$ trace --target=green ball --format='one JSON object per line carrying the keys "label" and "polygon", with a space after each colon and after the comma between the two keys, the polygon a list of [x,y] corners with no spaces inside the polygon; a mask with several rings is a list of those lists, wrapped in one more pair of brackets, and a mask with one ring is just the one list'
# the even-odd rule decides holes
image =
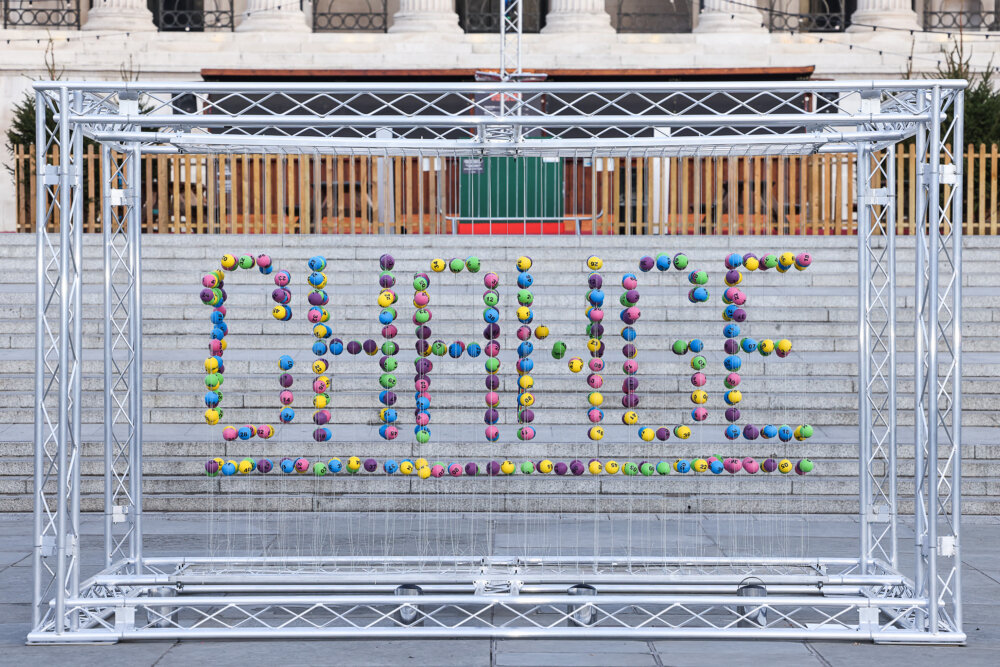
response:
{"label": "green ball", "polygon": [[223,376],[218,373],[210,373],[205,376],[205,382],[206,386],[210,386],[214,384],[221,384],[223,381]]}
{"label": "green ball", "polygon": [[380,377],[379,382],[382,387],[388,389],[394,388],[396,386],[397,380],[395,376],[390,373],[383,373]]}
{"label": "green ball", "polygon": [[[800,426],[800,434],[803,438],[807,438],[812,437],[813,433],[813,428],[810,424],[805,424]],[[220,401],[221,399],[221,393],[220,395]]]}
{"label": "green ball", "polygon": [[801,471],[805,473],[811,472],[814,468],[814,464],[809,458],[804,458],[798,462],[798,466]]}
{"label": "green ball", "polygon": [[697,370],[702,370],[707,366],[707,362],[704,356],[699,355],[692,359],[691,364],[692,369]]}
{"label": "green ball", "polygon": [[639,471],[638,467],[635,463],[631,462],[626,462],[621,468],[624,474],[630,476],[636,475]]}
{"label": "green ball", "polygon": [[420,430],[415,434],[416,439],[419,443],[424,444],[428,442],[430,438],[430,433],[426,430]]}
{"label": "green ball", "polygon": [[244,255],[239,258],[239,264],[240,268],[246,269],[250,269],[255,265],[255,261],[250,255]]}
{"label": "green ball", "polygon": [[778,257],[773,254],[766,254],[761,262],[766,269],[775,268],[778,264]]}
{"label": "green ball", "polygon": [[534,472],[535,468],[533,463],[529,461],[526,461],[521,464],[520,469],[523,474],[530,474]]}
{"label": "green ball", "polygon": [[669,474],[671,469],[669,463],[665,461],[661,461],[656,464],[656,472],[661,475],[665,475]]}
{"label": "green ball", "polygon": [[386,372],[390,372],[394,371],[398,367],[398,363],[396,359],[386,354],[387,358],[383,364],[383,368]]}
{"label": "green ball", "polygon": [[519,304],[528,306],[532,305],[533,301],[533,295],[529,290],[523,289],[518,291],[517,299]]}
{"label": "green ball", "polygon": [[485,367],[488,373],[495,374],[499,370],[500,364],[499,360],[491,357],[485,361]]}
{"label": "green ball", "polygon": [[475,273],[479,271],[481,267],[479,257],[471,256],[467,258],[465,264],[468,271],[472,273]]}
{"label": "green ball", "polygon": [[499,301],[499,294],[494,290],[489,290],[484,293],[483,298],[484,303],[488,306],[492,307],[496,306]]}
{"label": "green ball", "polygon": [[438,356],[442,356],[447,353],[447,345],[442,341],[437,341],[432,344],[431,349],[432,353]]}
{"label": "green ball", "polygon": [[682,253],[679,253],[674,256],[673,260],[673,264],[676,269],[681,270],[685,269],[688,265],[688,259],[686,255]]}
{"label": "green ball", "polygon": [[622,295],[621,293],[619,300],[621,305],[625,307],[630,307],[628,306],[634,305],[628,301],[627,297],[627,293],[623,293]]}
{"label": "green ball", "polygon": [[414,317],[419,324],[424,324],[430,320],[430,313],[425,309],[421,308],[416,310]]}
{"label": "green ball", "polygon": [[427,289],[429,285],[428,281],[425,277],[421,276],[416,276],[413,281],[413,287],[415,291],[422,291]]}
{"label": "green ball", "polygon": [[698,270],[700,271],[696,271],[692,277],[692,284],[703,285],[708,282],[708,276],[707,272],[703,270]]}
{"label": "green ball", "polygon": [[553,345],[551,354],[554,359],[562,359],[567,351],[567,347],[565,343],[561,341],[556,341]]}
{"label": "green ball", "polygon": [[465,263],[462,259],[454,258],[450,260],[449,267],[452,273],[460,273],[465,267]]}
{"label": "green ball", "polygon": [[655,472],[655,468],[653,464],[647,462],[640,465],[640,471],[642,475],[646,476],[650,476]]}
{"label": "green ball", "polygon": [[688,350],[688,342],[681,340],[676,340],[672,346],[672,350],[675,354],[680,355],[686,354]]}
{"label": "green ball", "polygon": [[384,341],[381,347],[381,351],[383,355],[388,356],[392,356],[398,353],[399,349],[398,344],[393,341]]}
{"label": "green ball", "polygon": [[318,476],[322,476],[327,474],[328,470],[326,464],[322,462],[318,462],[313,465],[312,469],[314,474]]}

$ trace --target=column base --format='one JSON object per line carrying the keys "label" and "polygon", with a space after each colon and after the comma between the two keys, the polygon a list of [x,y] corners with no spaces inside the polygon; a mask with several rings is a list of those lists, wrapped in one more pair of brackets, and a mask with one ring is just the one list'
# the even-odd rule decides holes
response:
{"label": "column base", "polygon": [[142,8],[129,9],[113,8],[94,8],[89,11],[86,23],[82,25],[81,30],[100,31],[153,31],[157,30],[152,14],[149,10]]}
{"label": "column base", "polygon": [[693,33],[726,33],[767,32],[762,15],[756,12],[737,12],[703,11],[699,16],[697,27],[693,28]]}
{"label": "column base", "polygon": [[273,11],[264,10],[251,13],[234,29],[238,32],[311,32],[304,13],[300,11]]}
{"label": "column base", "polygon": [[[846,28],[846,32],[877,32],[870,26],[875,25],[880,27],[893,28],[905,30],[922,31],[916,12],[909,10],[882,11],[874,10],[857,10],[851,16],[852,24]],[[853,22],[861,23],[866,25],[857,25]]]}
{"label": "column base", "polygon": [[440,12],[418,12],[396,13],[393,18],[393,23],[386,32],[393,33],[436,33],[452,35],[462,34],[457,13],[448,11]]}

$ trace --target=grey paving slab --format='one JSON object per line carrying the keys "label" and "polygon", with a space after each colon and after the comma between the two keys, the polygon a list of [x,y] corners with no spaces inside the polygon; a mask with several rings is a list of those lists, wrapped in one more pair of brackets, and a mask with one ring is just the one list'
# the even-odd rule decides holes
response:
{"label": "grey paving slab", "polygon": [[[734,665],[765,664],[769,667],[809,667],[824,665],[802,642],[770,642],[764,641],[744,642],[710,641],[657,641],[652,644],[657,652],[661,664],[665,667],[687,665]],[[748,653],[748,649],[752,650],[752,654]]]}
{"label": "grey paving slab", "polygon": [[843,643],[818,643],[810,642],[810,646],[821,657],[825,664],[831,667],[914,667],[944,664],[966,667],[995,667],[997,660],[996,647],[985,648],[972,645],[965,647],[946,647],[875,645]]}

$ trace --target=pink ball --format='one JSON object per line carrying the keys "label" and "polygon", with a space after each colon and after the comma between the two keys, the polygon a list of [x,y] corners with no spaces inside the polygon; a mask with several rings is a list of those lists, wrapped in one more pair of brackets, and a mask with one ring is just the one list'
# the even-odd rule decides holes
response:
{"label": "pink ball", "polygon": [[808,267],[811,263],[812,259],[809,253],[801,253],[795,257],[795,262],[798,266],[803,267]]}
{"label": "pink ball", "polygon": [[495,357],[499,354],[500,348],[498,341],[492,340],[485,346],[484,350],[485,354],[490,357]]}
{"label": "pink ball", "polygon": [[313,389],[314,393],[324,393],[328,388],[328,387],[325,381],[318,379],[313,382]]}
{"label": "pink ball", "polygon": [[530,426],[525,426],[520,429],[520,433],[521,439],[526,440],[530,440],[534,438],[536,433],[534,428]]}
{"label": "pink ball", "polygon": [[733,303],[737,305],[743,305],[746,300],[746,296],[741,290],[736,290],[736,291],[732,299]]}
{"label": "pink ball", "polygon": [[710,464],[715,461],[718,461],[718,458],[714,456],[710,456],[706,458],[706,462]]}
{"label": "pink ball", "polygon": [[742,466],[740,459],[732,458],[727,458],[724,462],[725,470],[732,474],[739,472],[741,470]]}
{"label": "pink ball", "polygon": [[265,439],[269,438],[273,435],[272,428],[268,425],[259,425],[256,430],[258,437]]}
{"label": "pink ball", "polygon": [[491,425],[486,427],[485,432],[486,437],[488,441],[494,442],[498,440],[499,436],[499,430],[495,425]]}
{"label": "pink ball", "polygon": [[397,327],[393,324],[390,324],[383,327],[382,332],[382,336],[387,339],[393,338],[397,335],[398,331]]}
{"label": "pink ball", "polygon": [[210,274],[203,276],[202,281],[203,286],[207,288],[211,288],[215,287],[217,283],[217,278],[213,275]]}
{"label": "pink ball", "polygon": [[623,364],[623,370],[626,374],[631,375],[635,374],[638,369],[638,363],[634,360],[626,360]]}
{"label": "pink ball", "polygon": [[623,287],[627,290],[632,290],[636,289],[638,284],[636,278],[632,276],[626,276],[622,282]]}
{"label": "pink ball", "polygon": [[434,465],[431,469],[431,475],[436,478],[442,477],[445,471],[444,467],[440,465]]}
{"label": "pink ball", "polygon": [[588,412],[588,416],[589,420],[593,423],[599,423],[603,418],[603,414],[601,410],[595,407],[596,408],[591,408]]}
{"label": "pink ball", "polygon": [[459,463],[454,463],[449,466],[448,471],[451,476],[456,477],[463,475],[463,468]]}
{"label": "pink ball", "polygon": [[486,404],[490,407],[496,407],[499,403],[499,393],[491,391],[485,395],[485,400]]}
{"label": "pink ball", "polygon": [[317,308],[311,308],[307,314],[307,318],[310,323],[318,323],[322,321],[322,311]]}
{"label": "pink ball", "polygon": [[590,310],[588,315],[591,321],[596,322],[602,321],[604,316],[603,310],[595,307]]}
{"label": "pink ball", "polygon": [[210,343],[210,350],[213,356],[221,356],[224,352],[222,348],[222,341],[213,339]]}
{"label": "pink ball", "polygon": [[284,287],[288,285],[290,281],[290,274],[286,271],[280,271],[275,275],[274,280],[275,284],[279,287]]}
{"label": "pink ball", "polygon": [[288,390],[284,390],[279,393],[279,401],[284,405],[288,405],[292,403],[294,399],[292,392]]}
{"label": "pink ball", "polygon": [[223,429],[223,438],[228,441],[235,440],[237,436],[237,428],[230,426]]}
{"label": "pink ball", "polygon": [[736,372],[728,374],[725,380],[725,384],[727,388],[733,388],[739,385],[741,381],[741,376]]}
{"label": "pink ball", "polygon": [[755,474],[759,469],[759,465],[756,460],[751,457],[745,457],[742,462],[742,467],[747,473],[751,474]]}
{"label": "pink ball", "polygon": [[498,286],[499,280],[497,274],[491,272],[484,275],[484,284],[487,288],[492,289]]}
{"label": "pink ball", "polygon": [[271,258],[266,254],[259,254],[256,259],[256,266],[266,268],[271,266],[272,262]]}
{"label": "pink ball", "polygon": [[633,322],[637,321],[640,317],[641,313],[640,309],[636,306],[631,306],[625,310],[626,317]]}
{"label": "pink ball", "polygon": [[420,411],[415,416],[415,421],[416,425],[421,426],[427,426],[430,422],[430,416],[428,412]]}
{"label": "pink ball", "polygon": [[530,327],[526,326],[520,326],[517,331],[517,338],[522,341],[530,340],[531,335],[531,331]]}
{"label": "pink ball", "polygon": [[603,359],[597,358],[592,358],[589,362],[588,366],[592,372],[598,372],[602,371],[604,367],[604,363]]}
{"label": "pink ball", "polygon": [[429,380],[425,377],[421,377],[415,381],[414,385],[416,392],[424,392],[428,390],[430,384]]}
{"label": "pink ball", "polygon": [[595,374],[590,374],[588,377],[588,384],[590,387],[595,389],[600,388],[603,384],[603,379],[601,375]]}
{"label": "pink ball", "polygon": [[385,430],[385,437],[387,440],[391,440],[395,439],[398,435],[398,430],[394,425],[389,425]]}
{"label": "pink ball", "polygon": [[422,307],[426,306],[429,302],[429,295],[424,292],[419,292],[414,294],[414,302],[418,307]]}
{"label": "pink ball", "polygon": [[309,469],[309,460],[302,458],[298,458],[294,463],[294,469],[298,472],[303,473]]}
{"label": "pink ball", "polygon": [[703,421],[707,418],[708,414],[707,409],[702,406],[697,406],[692,412],[692,416],[694,420],[699,422]]}
{"label": "pink ball", "polygon": [[695,372],[691,377],[691,384],[698,387],[704,386],[706,384],[707,380],[706,376],[700,372]]}

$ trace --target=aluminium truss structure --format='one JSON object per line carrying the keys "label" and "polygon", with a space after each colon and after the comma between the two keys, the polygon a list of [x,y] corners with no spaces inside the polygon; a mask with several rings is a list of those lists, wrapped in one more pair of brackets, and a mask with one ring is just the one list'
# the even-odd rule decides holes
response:
{"label": "aluminium truss structure", "polygon": [[[744,83],[501,83],[434,84],[108,83],[51,82],[36,84],[37,156],[63,155],[38,160],[34,600],[30,643],[102,642],[132,639],[270,637],[606,637],[843,639],[882,642],[963,643],[960,563],[961,399],[960,377],[962,162],[964,81],[889,81]],[[437,559],[438,573],[420,569],[407,557],[364,563],[317,554],[276,575],[268,558],[228,559],[222,574],[208,557],[149,557],[143,554],[142,495],[141,168],[143,153],[296,153],[443,158],[494,156],[563,158],[786,155],[851,151],[857,159],[859,374],[859,549],[851,558],[655,558],[641,571],[623,572],[614,559],[465,558]],[[84,136],[101,143],[104,226],[104,564],[103,570],[83,580],[80,565],[80,471],[82,152]],[[913,139],[917,153],[916,247],[914,569],[904,573],[897,548],[897,525],[903,516],[897,478],[897,354],[895,221],[895,145]],[[743,596],[747,571],[754,574],[767,596]]]}

